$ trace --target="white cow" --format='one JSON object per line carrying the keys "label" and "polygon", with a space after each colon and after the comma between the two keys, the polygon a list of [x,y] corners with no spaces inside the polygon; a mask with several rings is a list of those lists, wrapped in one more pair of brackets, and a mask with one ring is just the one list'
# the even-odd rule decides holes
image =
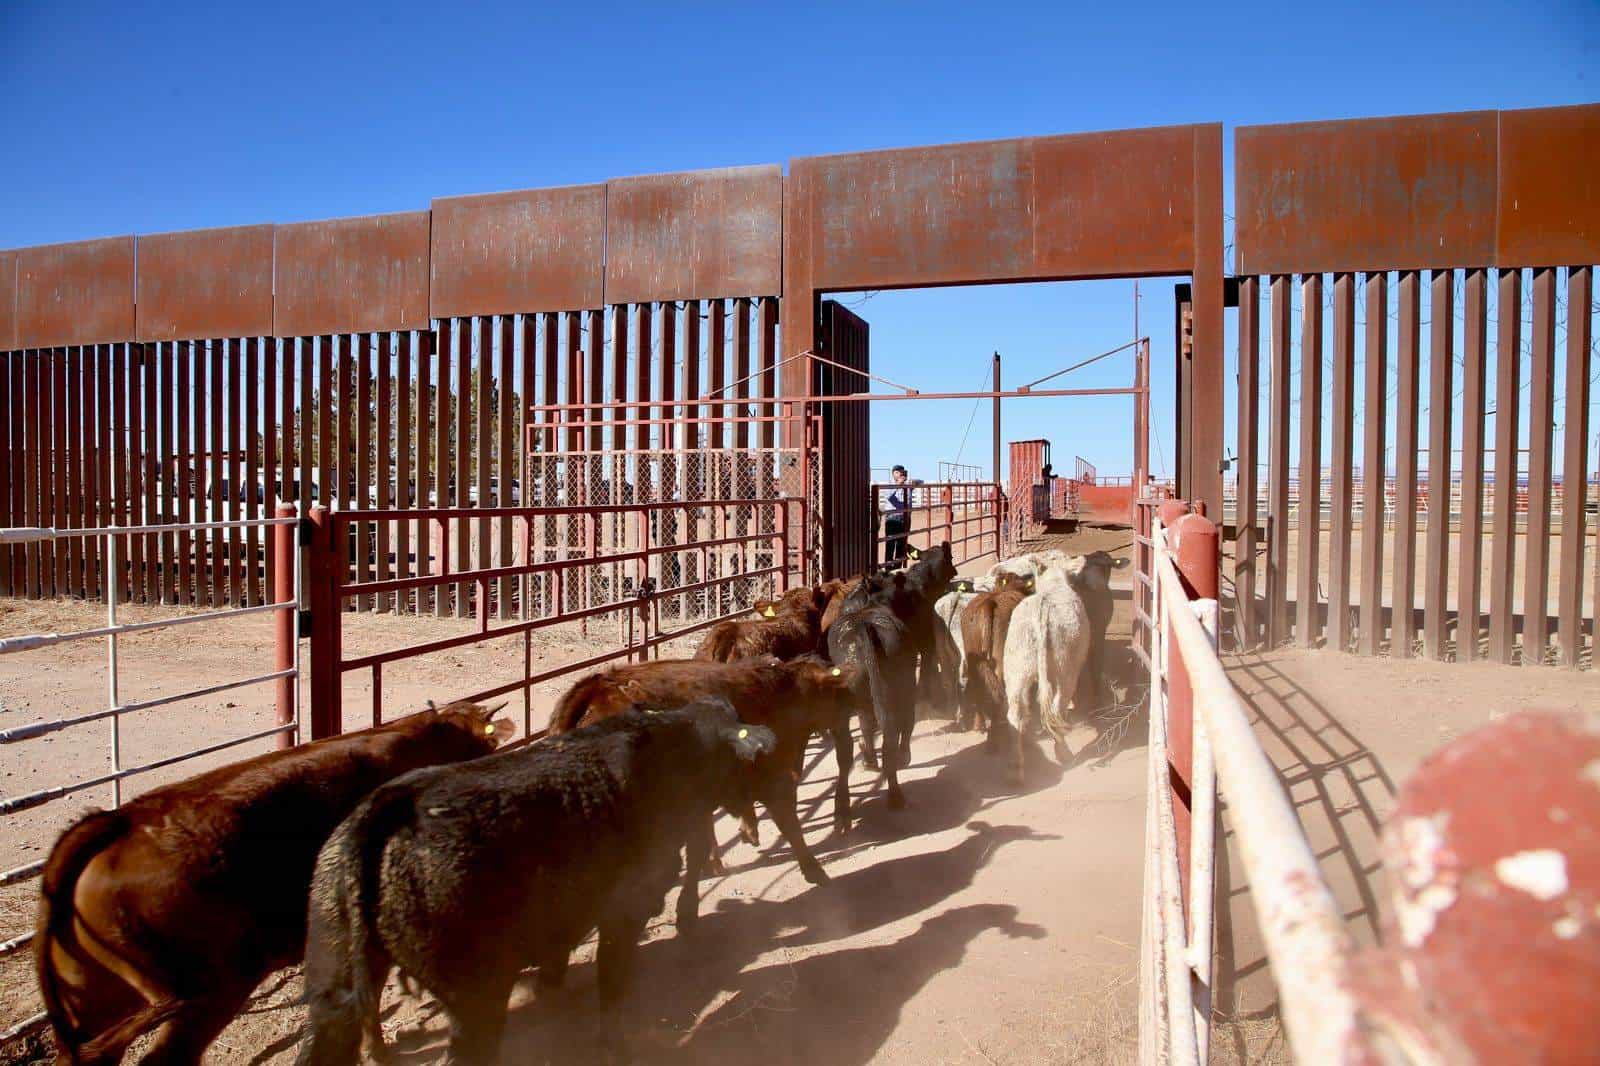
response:
{"label": "white cow", "polygon": [[1073,697],[1090,652],[1092,633],[1089,611],[1063,566],[1049,566],[1038,576],[1034,594],[1021,602],[1012,616],[1004,654],[1004,675],[1010,727],[1015,737],[1008,768],[1012,783],[1021,784],[1023,776],[1023,753],[1030,724],[1041,719],[1055,737],[1058,757],[1063,756],[1068,702]]}
{"label": "white cow", "polygon": [[978,595],[994,589],[995,581],[992,573],[970,580],[963,579],[953,583],[950,590],[935,603],[935,611],[937,616],[949,630],[961,663],[961,682],[965,684],[965,660],[962,635],[961,618],[966,606]]}

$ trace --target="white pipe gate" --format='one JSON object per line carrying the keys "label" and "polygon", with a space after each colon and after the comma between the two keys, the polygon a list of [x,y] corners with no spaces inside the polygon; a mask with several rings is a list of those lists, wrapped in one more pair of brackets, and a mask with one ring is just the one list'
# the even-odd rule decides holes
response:
{"label": "white pipe gate", "polygon": [[[18,654],[77,641],[106,639],[106,707],[67,718],[42,720],[0,730],[0,745],[20,743],[69,728],[107,721],[110,771],[64,784],[0,799],[0,818],[106,785],[110,807],[122,803],[122,782],[128,778],[266,738],[278,736],[280,747],[293,746],[299,734],[299,644],[295,632],[295,614],[303,593],[302,572],[296,534],[299,521],[291,508],[281,507],[274,518],[78,529],[0,528],[0,544],[51,542],[102,537],[107,568],[106,625],[70,633],[46,633],[0,638],[0,654]],[[275,554],[273,602],[132,623],[117,620],[119,577],[124,556],[120,537],[247,528],[270,528],[268,550]],[[147,700],[120,702],[119,637],[134,633],[216,622],[270,612],[277,613],[275,670]],[[268,682],[277,684],[277,723],[268,728],[131,767],[122,766],[121,719],[125,715]],[[37,877],[47,862],[43,859],[0,872],[0,888]],[[28,1034],[45,1025],[46,1015],[40,1011],[0,1032],[0,1044]],[[0,942],[0,959],[19,952],[30,944],[35,934],[28,932]]]}

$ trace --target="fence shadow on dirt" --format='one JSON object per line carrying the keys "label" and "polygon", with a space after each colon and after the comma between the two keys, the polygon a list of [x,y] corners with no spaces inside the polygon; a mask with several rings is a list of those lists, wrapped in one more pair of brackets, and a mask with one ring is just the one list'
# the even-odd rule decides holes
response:
{"label": "fence shadow on dirt", "polygon": [[[1252,725],[1275,766],[1349,928],[1358,941],[1369,943],[1378,938],[1381,916],[1378,894],[1380,813],[1397,789],[1379,757],[1309,692],[1264,657],[1243,654],[1228,661],[1229,673],[1244,703],[1253,713]],[[1238,1019],[1266,1018],[1276,1014],[1275,994],[1266,978],[1268,964],[1254,926],[1240,929],[1238,917],[1250,913],[1250,888],[1230,851],[1238,844],[1224,812],[1221,843],[1216,856],[1216,893],[1221,905],[1216,914],[1217,958],[1213,1006],[1217,1014]]]}

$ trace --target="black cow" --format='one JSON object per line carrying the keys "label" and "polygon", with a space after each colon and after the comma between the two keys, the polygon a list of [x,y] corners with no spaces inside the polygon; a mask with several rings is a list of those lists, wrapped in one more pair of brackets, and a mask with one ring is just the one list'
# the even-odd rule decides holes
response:
{"label": "black cow", "polygon": [[622,996],[635,947],[649,918],[658,913],[680,870],[679,851],[717,807],[748,805],[746,765],[775,748],[771,730],[741,724],[727,701],[712,697],[674,711],[632,711],[537,745],[462,764],[449,773],[410,772],[376,791],[340,826],[319,855],[310,898],[306,969],[310,1034],[300,1056],[301,1066],[348,1066],[358,1060],[363,1031],[377,1054],[383,1052],[376,1001],[393,965],[432,993],[451,1017],[451,1062],[490,1062],[496,1056],[512,985],[522,967],[537,964],[542,986],[560,985],[572,950],[596,927],[601,1004],[614,1006]]}

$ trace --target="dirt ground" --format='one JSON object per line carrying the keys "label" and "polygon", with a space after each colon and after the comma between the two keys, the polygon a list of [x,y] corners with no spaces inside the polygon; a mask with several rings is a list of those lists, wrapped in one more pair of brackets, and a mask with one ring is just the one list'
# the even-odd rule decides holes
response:
{"label": "dirt ground", "polygon": [[[1142,853],[1145,722],[1115,709],[1076,731],[1067,768],[1038,753],[1021,792],[1005,786],[1002,766],[974,735],[945,733],[939,720],[922,722],[905,782],[909,809],[888,811],[879,778],[857,767],[852,779],[858,825],[847,838],[833,838],[824,798],[834,776],[832,754],[812,748],[801,813],[833,884],[807,886],[768,821],[760,850],[738,841],[730,821],[718,826],[730,875],[703,883],[702,928],[688,940],[675,935],[668,906],[643,949],[626,1028],[639,1062],[1120,1063],[1133,1061]],[[1232,659],[1229,665],[1357,936],[1371,941],[1384,893],[1375,858],[1376,831],[1404,777],[1432,748],[1494,717],[1525,707],[1594,707],[1600,697],[1595,673],[1355,659],[1328,652],[1281,651]],[[1287,1057],[1234,839],[1227,834],[1228,854],[1219,859],[1216,1061],[1279,1062]],[[137,699],[268,668],[272,622],[259,617],[124,641],[122,699]],[[105,699],[103,644],[88,643],[0,657],[0,728],[100,707]],[[540,1003],[529,981],[515,993],[505,1061],[574,1062],[591,1060],[598,1032],[615,1023],[595,1008],[591,947],[575,958],[567,993]],[[272,724],[271,692],[261,687],[131,716],[123,728],[123,759],[133,762]],[[383,677],[388,713],[522,675],[523,643],[515,639],[436,655]],[[298,973],[275,976],[215,1046],[210,1061],[239,1065],[290,1062],[303,1018]],[[0,792],[8,796],[77,778],[108,765],[105,722],[0,749]],[[103,789],[5,818],[0,863],[5,868],[40,858],[68,819],[107,798]],[[431,999],[411,1000],[389,990],[385,1018],[408,1064],[439,1060],[445,1023]],[[368,650],[467,630],[473,623],[362,615],[347,626],[347,649]],[[0,603],[0,636],[94,625],[100,613],[81,604]],[[0,1027],[37,1009],[25,955],[0,967]],[[1126,648],[1131,580],[1122,570],[1113,636],[1114,676],[1136,695],[1140,679]],[[595,653],[580,634],[550,634],[531,649],[535,669]],[[32,885],[0,892],[0,939],[32,926]],[[1063,546],[1128,553],[1128,531],[1090,527]],[[366,724],[369,678],[347,677],[346,723]],[[540,725],[562,682],[535,691],[528,720]],[[197,769],[190,765],[141,778],[130,794]],[[266,746],[260,742],[207,761],[223,762]]]}

